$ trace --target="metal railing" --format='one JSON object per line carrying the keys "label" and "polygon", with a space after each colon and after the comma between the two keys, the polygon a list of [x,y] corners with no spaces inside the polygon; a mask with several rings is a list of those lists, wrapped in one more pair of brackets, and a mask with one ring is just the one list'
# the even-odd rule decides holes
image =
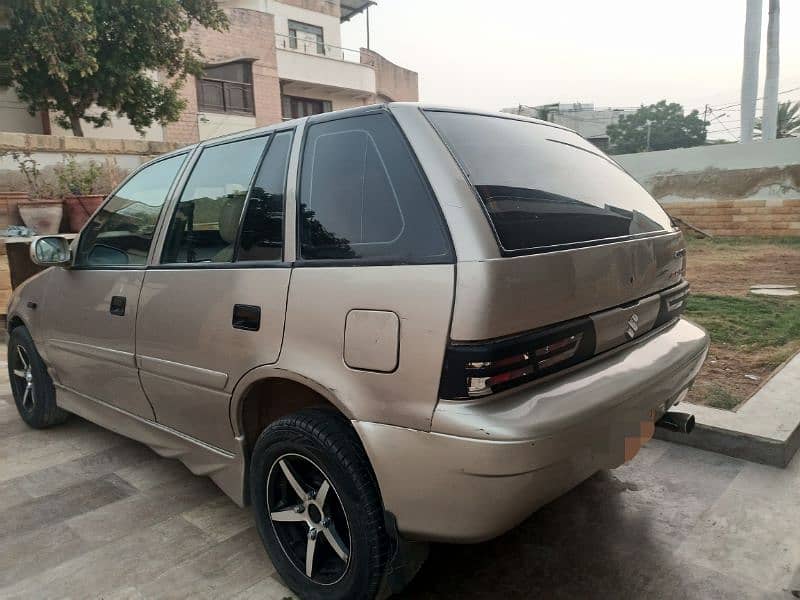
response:
{"label": "metal railing", "polygon": [[282,50],[287,50],[304,54],[329,58],[346,62],[361,63],[361,54],[359,50],[349,49],[323,43],[319,43],[302,39],[292,36],[277,33],[275,34],[276,44],[276,48]]}

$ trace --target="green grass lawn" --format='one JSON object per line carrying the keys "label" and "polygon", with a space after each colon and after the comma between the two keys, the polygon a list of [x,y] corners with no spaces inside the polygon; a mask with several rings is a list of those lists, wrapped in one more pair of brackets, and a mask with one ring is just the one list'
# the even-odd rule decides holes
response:
{"label": "green grass lawn", "polygon": [[[771,372],[800,350],[800,298],[774,298],[755,296],[738,297],[703,294],[690,295],[685,316],[704,327],[709,332],[712,342],[709,359],[692,393],[691,399],[716,408],[732,410],[742,403]],[[747,376],[756,373],[758,380],[746,381]]]}
{"label": "green grass lawn", "polygon": [[800,341],[800,298],[774,298],[759,296],[738,297],[697,294],[690,295],[687,305],[686,315],[709,331],[712,338],[717,342],[747,351],[781,346]]}

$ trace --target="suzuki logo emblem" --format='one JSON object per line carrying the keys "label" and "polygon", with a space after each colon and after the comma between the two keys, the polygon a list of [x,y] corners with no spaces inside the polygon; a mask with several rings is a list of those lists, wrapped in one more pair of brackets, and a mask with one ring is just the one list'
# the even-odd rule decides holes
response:
{"label": "suzuki logo emblem", "polygon": [[637,332],[639,327],[638,323],[639,319],[638,315],[635,312],[630,318],[627,323],[627,328],[625,332],[626,337],[630,340],[634,338]]}

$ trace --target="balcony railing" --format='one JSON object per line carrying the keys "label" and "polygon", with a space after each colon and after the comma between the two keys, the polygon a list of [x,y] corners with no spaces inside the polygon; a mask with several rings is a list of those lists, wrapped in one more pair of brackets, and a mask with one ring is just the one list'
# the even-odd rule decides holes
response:
{"label": "balcony railing", "polygon": [[327,44],[300,39],[296,37],[280,34],[275,34],[277,49],[286,50],[314,56],[324,57],[347,62],[357,63],[361,64],[361,54],[359,50],[349,49]]}

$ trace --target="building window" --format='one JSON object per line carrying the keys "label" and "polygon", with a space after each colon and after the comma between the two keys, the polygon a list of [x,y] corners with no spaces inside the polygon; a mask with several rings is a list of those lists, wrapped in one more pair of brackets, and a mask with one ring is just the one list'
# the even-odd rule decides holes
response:
{"label": "building window", "polygon": [[210,66],[205,68],[202,78],[198,82],[198,104],[201,111],[255,115],[253,96],[252,71],[252,62],[239,61],[217,66]]}
{"label": "building window", "polygon": [[282,108],[283,118],[287,120],[290,119],[299,118],[333,111],[331,101],[311,99],[288,96],[282,96]]}
{"label": "building window", "polygon": [[323,33],[323,29],[317,26],[289,20],[289,44],[291,49],[300,50],[307,53],[325,54],[325,47]]}

